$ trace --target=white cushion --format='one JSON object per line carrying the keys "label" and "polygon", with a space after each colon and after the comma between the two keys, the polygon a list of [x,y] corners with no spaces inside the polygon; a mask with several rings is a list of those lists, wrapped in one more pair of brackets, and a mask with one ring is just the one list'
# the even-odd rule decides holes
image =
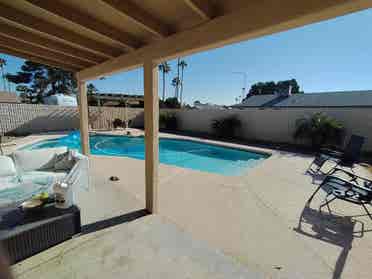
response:
{"label": "white cushion", "polygon": [[21,175],[20,179],[22,183],[31,183],[35,184],[44,185],[52,184],[56,181],[61,181],[66,177],[67,173],[65,172],[56,172],[36,171],[28,171],[30,172],[26,172]]}
{"label": "white cushion", "polygon": [[71,149],[70,151],[60,154],[56,156],[55,161],[54,170],[57,171],[68,171],[72,169],[75,164],[76,160],[73,156]]}
{"label": "white cushion", "polygon": [[12,176],[16,175],[16,169],[13,161],[10,157],[6,156],[0,156],[0,177],[8,176]]}
{"label": "white cushion", "polygon": [[20,182],[18,177],[16,176],[8,176],[4,177],[0,177],[0,194],[2,190],[14,187],[19,186]]}
{"label": "white cushion", "polygon": [[17,170],[23,172],[38,170],[43,170],[54,169],[55,159],[56,155],[62,153],[67,152],[67,147],[59,147],[55,148],[51,148],[31,150],[22,150],[16,151],[12,154]]}

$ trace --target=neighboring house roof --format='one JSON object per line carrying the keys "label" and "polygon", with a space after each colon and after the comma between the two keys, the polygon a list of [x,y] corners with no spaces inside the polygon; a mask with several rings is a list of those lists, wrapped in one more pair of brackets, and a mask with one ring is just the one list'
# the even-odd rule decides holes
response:
{"label": "neighboring house roof", "polygon": [[198,102],[194,102],[194,107],[197,109],[224,109],[224,107],[222,106],[210,103],[203,103],[196,101]]}
{"label": "neighboring house roof", "polygon": [[372,90],[367,90],[363,91],[346,91],[332,92],[314,93],[296,94],[286,97],[275,95],[257,95],[251,96],[246,99],[240,104],[235,105],[232,107],[246,108],[253,107],[257,108],[258,107],[262,108],[269,107],[340,107],[372,107]]}
{"label": "neighboring house roof", "polygon": [[91,95],[95,97],[96,98],[98,98],[102,100],[119,101],[123,100],[128,101],[143,101],[144,99],[144,95],[133,95],[122,93],[96,93]]}
{"label": "neighboring house roof", "polygon": [[0,103],[20,103],[20,101],[16,93],[12,92],[8,92],[0,91]]}

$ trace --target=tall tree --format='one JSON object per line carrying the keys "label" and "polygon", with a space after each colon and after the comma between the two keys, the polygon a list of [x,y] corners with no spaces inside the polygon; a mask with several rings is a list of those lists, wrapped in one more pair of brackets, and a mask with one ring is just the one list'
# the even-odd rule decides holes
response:
{"label": "tall tree", "polygon": [[246,97],[248,97],[254,95],[265,95],[274,94],[280,92],[288,92],[290,87],[291,89],[291,94],[299,94],[304,92],[300,91],[300,87],[297,82],[295,78],[290,80],[278,81],[276,84],[274,81],[264,82],[259,82],[252,85]]}
{"label": "tall tree", "polygon": [[180,79],[178,77],[174,77],[171,84],[175,87],[175,96],[174,99],[175,97],[178,101],[178,90],[180,83]]}
{"label": "tall tree", "polygon": [[20,94],[21,101],[24,103],[32,103],[33,97],[33,95],[30,89],[26,86],[22,85],[18,85],[16,88],[16,89]]}
{"label": "tall tree", "polygon": [[89,95],[94,94],[98,92],[98,89],[91,83],[90,82],[87,86],[87,94]]}
{"label": "tall tree", "polygon": [[163,87],[162,100],[165,101],[165,80],[166,74],[167,74],[171,71],[171,67],[170,66],[167,62],[166,60],[165,62],[163,62],[159,65],[159,69],[162,73],[163,77]]}
{"label": "tall tree", "polygon": [[98,90],[92,83],[88,83],[90,84],[87,84],[87,97],[89,106],[99,106],[100,108],[101,104],[100,99],[95,94],[99,93],[98,92]]}
{"label": "tall tree", "polygon": [[[180,78],[180,58],[178,58],[177,63],[177,75],[175,79],[173,79],[175,82],[175,96],[178,100],[179,94]],[[173,81],[172,82],[173,84]]]}
{"label": "tall tree", "polygon": [[7,74],[6,77],[10,82],[21,85],[26,86],[28,90],[28,96],[30,96],[32,103],[42,103],[44,97],[60,93],[68,95],[76,94],[77,82],[72,72],[71,72],[26,60],[22,66],[20,71],[15,74]]}
{"label": "tall tree", "polygon": [[183,93],[183,89],[184,73],[184,69],[188,66],[185,60],[181,60],[179,63],[179,65],[181,69],[181,73],[180,86],[181,84],[180,93],[180,103],[182,107]]}
{"label": "tall tree", "polygon": [[6,64],[6,60],[2,58],[0,58],[0,64],[2,79],[3,83],[3,87],[4,91],[8,90],[6,88],[6,79],[4,71],[4,68]]}

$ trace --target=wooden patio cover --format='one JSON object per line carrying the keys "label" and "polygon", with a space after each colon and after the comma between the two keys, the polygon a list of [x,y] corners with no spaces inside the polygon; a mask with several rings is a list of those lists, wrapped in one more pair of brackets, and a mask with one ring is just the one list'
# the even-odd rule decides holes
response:
{"label": "wooden patio cover", "polygon": [[85,81],[122,71],[144,66],[145,112],[146,156],[146,206],[151,211],[156,211],[156,197],[158,158],[158,120],[157,64],[162,61],[244,40],[255,38],[343,15],[372,7],[372,0],[0,0],[0,52],[75,72],[79,85],[82,143],[82,151],[89,155],[88,120],[85,89]]}

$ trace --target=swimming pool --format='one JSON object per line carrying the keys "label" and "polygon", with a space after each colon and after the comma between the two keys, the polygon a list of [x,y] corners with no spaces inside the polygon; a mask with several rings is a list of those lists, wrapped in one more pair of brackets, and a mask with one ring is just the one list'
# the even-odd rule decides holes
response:
{"label": "swimming pool", "polygon": [[[250,168],[254,167],[265,159],[270,155],[230,148],[187,140],[159,138],[159,159],[161,163],[196,170],[230,176],[241,175]],[[145,155],[145,146],[144,137],[136,137],[96,134],[90,136],[90,143],[91,153],[95,155],[121,156],[139,159],[144,159]],[[66,136],[57,139],[41,141],[25,147],[25,149],[35,149],[66,146],[72,149],[80,149],[80,136],[78,132],[74,132]]]}

